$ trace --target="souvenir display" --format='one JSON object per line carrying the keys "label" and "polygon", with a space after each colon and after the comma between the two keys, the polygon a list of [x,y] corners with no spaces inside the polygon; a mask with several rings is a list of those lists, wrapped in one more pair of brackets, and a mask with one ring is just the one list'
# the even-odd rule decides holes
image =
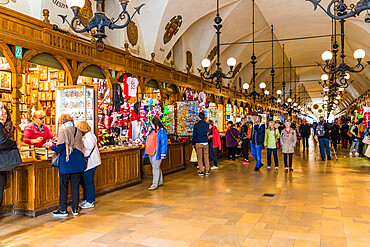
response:
{"label": "souvenir display", "polygon": [[11,73],[9,72],[0,71],[0,89],[7,90],[11,91]]}
{"label": "souvenir display", "polygon": [[62,113],[66,113],[70,114],[73,118],[76,123],[80,121],[87,121],[91,128],[94,133],[95,129],[95,118],[96,120],[95,111],[96,108],[94,104],[95,100],[93,87],[85,86],[80,86],[58,87],[56,90],[56,119],[58,119]]}
{"label": "souvenir display", "polygon": [[196,122],[198,122],[199,106],[199,102],[197,101],[183,101],[181,102],[177,102],[177,107],[178,111],[177,120],[178,125],[177,128],[177,134],[180,136],[191,136],[193,133],[193,128]]}
{"label": "souvenir display", "polygon": [[220,113],[219,109],[218,109],[214,107],[210,107],[207,112],[208,112],[207,116],[209,117],[207,118],[213,120],[215,126],[216,126],[219,130],[222,123],[221,119],[219,115]]}
{"label": "souvenir display", "polygon": [[227,104],[226,107],[226,121],[235,121],[233,112],[233,108],[232,108],[231,104]]}
{"label": "souvenir display", "polygon": [[40,66],[40,80],[43,81],[47,81],[48,79],[48,68],[44,66]]}
{"label": "souvenir display", "polygon": [[175,134],[175,106],[173,105],[165,105],[163,110],[163,114],[162,121],[166,129],[168,134]]}
{"label": "souvenir display", "polygon": [[28,80],[31,85],[31,88],[34,89],[38,89],[39,87],[39,74],[29,74],[29,78]]}

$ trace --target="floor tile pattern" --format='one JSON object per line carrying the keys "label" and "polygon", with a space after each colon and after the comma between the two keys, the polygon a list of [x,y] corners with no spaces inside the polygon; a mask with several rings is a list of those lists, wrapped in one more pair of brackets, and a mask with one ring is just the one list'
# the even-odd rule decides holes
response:
{"label": "floor tile pattern", "polygon": [[[96,208],[82,211],[78,217],[69,216],[63,219],[53,218],[50,213],[34,218],[19,216],[13,216],[0,219],[0,246],[55,246],[66,247],[70,246],[111,247],[115,246],[134,247],[155,246],[159,247],[262,246],[369,246],[370,240],[370,162],[367,158],[349,157],[345,150],[337,150],[338,160],[322,162],[319,158],[318,149],[312,144],[309,152],[297,148],[294,158],[294,172],[285,174],[282,165],[282,154],[279,155],[280,167],[279,171],[263,169],[257,173],[253,172],[254,161],[248,166],[242,164],[242,160],[220,162],[220,169],[205,177],[199,177],[193,167],[165,177],[165,185],[152,192],[147,191],[151,181],[147,180],[142,184],[96,198]],[[263,197],[265,193],[275,194],[275,197]],[[265,151],[263,155],[265,161]]]}

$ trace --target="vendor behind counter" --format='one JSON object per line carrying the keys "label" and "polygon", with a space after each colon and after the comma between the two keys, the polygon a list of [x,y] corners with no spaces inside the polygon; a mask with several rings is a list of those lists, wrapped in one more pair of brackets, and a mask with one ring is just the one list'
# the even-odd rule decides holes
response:
{"label": "vendor behind counter", "polygon": [[54,137],[49,128],[44,124],[45,114],[43,111],[37,111],[33,113],[32,118],[32,122],[25,127],[24,130],[24,135],[23,142],[29,145],[33,145],[36,147],[43,147],[43,145],[51,139],[55,138]]}

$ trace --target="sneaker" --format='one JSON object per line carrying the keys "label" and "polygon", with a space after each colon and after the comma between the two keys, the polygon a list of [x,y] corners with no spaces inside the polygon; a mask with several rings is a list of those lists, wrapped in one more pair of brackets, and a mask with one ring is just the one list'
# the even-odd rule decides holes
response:
{"label": "sneaker", "polygon": [[293,168],[290,168],[289,171],[292,172],[293,172]]}
{"label": "sneaker", "polygon": [[209,175],[209,172],[206,172],[205,175]]}
{"label": "sneaker", "polygon": [[203,172],[199,172],[198,175],[200,176],[204,176],[204,173]]}
{"label": "sneaker", "polygon": [[73,216],[78,216],[79,212],[78,214],[78,209],[72,209],[72,212]]}
{"label": "sneaker", "polygon": [[278,167],[275,167],[275,170],[278,170]]}
{"label": "sneaker", "polygon": [[94,208],[94,203],[92,202],[93,203],[87,202],[85,204],[80,207],[83,209]]}
{"label": "sneaker", "polygon": [[256,172],[260,171],[260,169],[256,167],[254,169],[255,173]]}
{"label": "sneaker", "polygon": [[285,173],[288,173],[288,168],[285,168]]}
{"label": "sneaker", "polygon": [[267,169],[270,169],[271,167],[272,166],[267,166]]}
{"label": "sneaker", "polygon": [[244,165],[249,164],[248,160],[244,159],[243,162],[243,164],[246,164]]}
{"label": "sneaker", "polygon": [[351,156],[353,156],[353,153],[351,152],[348,154]]}
{"label": "sneaker", "polygon": [[199,169],[199,166],[197,166],[197,169]]}
{"label": "sneaker", "polygon": [[79,204],[77,205],[80,207],[81,207],[88,202],[85,200],[83,201]]}
{"label": "sneaker", "polygon": [[153,185],[147,189],[150,191],[152,191],[158,188],[157,186]]}
{"label": "sneaker", "polygon": [[164,185],[163,181],[162,183],[158,183],[158,187],[163,186]]}
{"label": "sneaker", "polygon": [[215,166],[211,167],[211,170],[217,170],[218,168],[218,166]]}
{"label": "sneaker", "polygon": [[53,211],[53,216],[60,217],[64,217],[68,216],[68,212],[66,211],[64,211],[60,209],[58,210],[54,212]]}
{"label": "sneaker", "polygon": [[359,156],[359,153],[357,152],[356,151],[355,156]]}

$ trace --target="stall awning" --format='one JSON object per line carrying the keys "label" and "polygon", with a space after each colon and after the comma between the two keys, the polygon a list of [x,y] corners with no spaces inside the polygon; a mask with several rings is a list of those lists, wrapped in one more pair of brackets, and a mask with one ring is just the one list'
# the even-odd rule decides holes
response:
{"label": "stall awning", "polygon": [[102,72],[97,66],[93,65],[89,65],[82,71],[80,75],[83,76],[94,78],[101,79],[106,79],[105,75]]}
{"label": "stall awning", "polygon": [[159,89],[157,84],[155,80],[151,79],[151,81],[150,79],[146,85],[146,87],[157,89]]}
{"label": "stall awning", "polygon": [[50,55],[45,53],[41,53],[36,55],[29,60],[30,63],[32,63],[36,64],[53,68],[61,70],[65,70],[64,69],[60,63],[54,57]]}

